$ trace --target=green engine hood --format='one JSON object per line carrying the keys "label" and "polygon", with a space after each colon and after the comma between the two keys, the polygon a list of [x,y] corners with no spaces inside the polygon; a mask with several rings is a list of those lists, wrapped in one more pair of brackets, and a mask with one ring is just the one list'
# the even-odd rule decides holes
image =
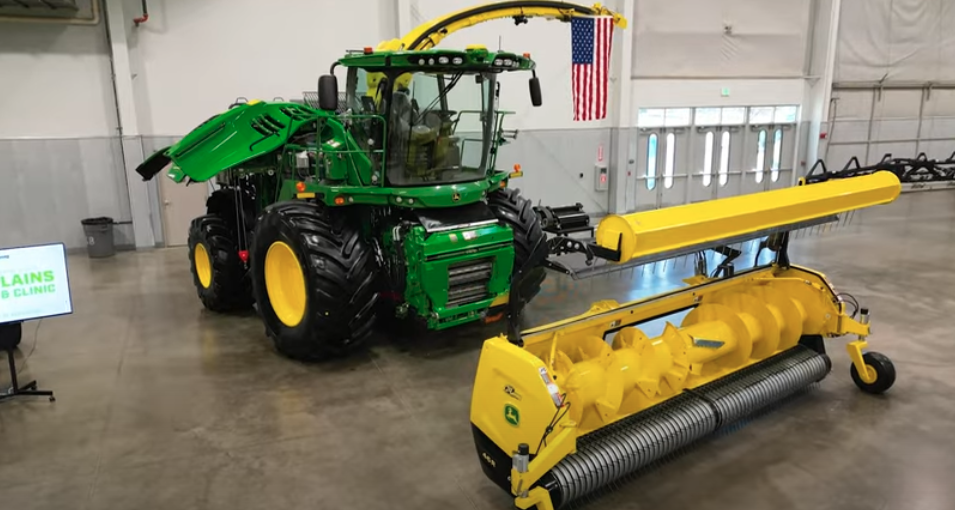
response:
{"label": "green engine hood", "polygon": [[187,135],[177,143],[152,155],[135,170],[146,180],[151,179],[170,163],[174,163],[168,175],[178,183],[187,177],[194,181],[206,181],[223,171],[278,149],[303,126],[312,122],[328,113],[299,104],[289,103],[250,102],[238,105],[208,120]]}

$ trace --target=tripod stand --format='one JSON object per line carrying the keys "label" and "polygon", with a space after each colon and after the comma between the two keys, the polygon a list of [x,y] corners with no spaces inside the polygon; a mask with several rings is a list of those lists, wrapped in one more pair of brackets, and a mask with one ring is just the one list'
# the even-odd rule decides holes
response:
{"label": "tripod stand", "polygon": [[37,390],[37,381],[31,381],[20,387],[18,382],[17,373],[14,355],[14,350],[19,343],[22,335],[22,326],[20,322],[12,323],[0,324],[0,350],[6,351],[11,377],[12,387],[7,393],[0,393],[0,401],[20,396],[47,396],[51,402],[56,401],[52,391],[42,390]]}

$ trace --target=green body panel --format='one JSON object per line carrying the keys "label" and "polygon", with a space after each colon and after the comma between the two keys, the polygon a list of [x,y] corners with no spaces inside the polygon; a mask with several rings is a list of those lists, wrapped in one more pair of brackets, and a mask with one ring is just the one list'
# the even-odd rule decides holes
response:
{"label": "green body panel", "polygon": [[[427,234],[422,226],[413,227],[403,241],[406,265],[406,283],[404,298],[416,315],[426,320],[430,329],[441,329],[481,319],[494,300],[507,295],[514,262],[513,233],[509,227],[494,224]],[[486,279],[470,282],[471,285],[486,285],[486,296],[478,301],[458,306],[449,306],[449,273],[452,268],[482,262],[491,263],[490,275]],[[386,240],[386,246],[390,244],[390,240]]]}
{"label": "green body panel", "polygon": [[185,176],[195,181],[206,181],[223,171],[245,163],[258,157],[272,153],[281,148],[304,125],[315,122],[318,118],[327,114],[298,104],[257,102],[238,105],[210,119],[191,132],[177,143],[167,149],[165,153],[176,164],[168,175],[179,183]]}
{"label": "green body panel", "polygon": [[[329,206],[368,205],[413,208],[454,207],[481,201],[485,198],[489,190],[498,188],[510,178],[507,172],[493,172],[486,179],[465,183],[403,188],[347,186],[330,186],[312,181],[302,181],[304,188],[303,193],[315,193],[317,199]],[[297,181],[284,181],[279,197],[280,200],[289,200],[298,196]],[[338,205],[335,200],[339,196],[345,201]]]}
{"label": "green body panel", "polygon": [[[367,187],[383,182],[374,170],[372,161],[369,153],[360,147],[353,137],[346,129],[341,120],[327,115],[319,123],[319,138],[317,174],[315,177],[323,186],[346,185],[354,187]],[[375,152],[384,153],[383,149]],[[360,116],[364,118],[369,116]]]}

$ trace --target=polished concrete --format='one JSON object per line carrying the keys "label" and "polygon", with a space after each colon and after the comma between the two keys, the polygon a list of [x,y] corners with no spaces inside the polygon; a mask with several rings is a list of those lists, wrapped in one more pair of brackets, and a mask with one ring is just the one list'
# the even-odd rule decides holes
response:
{"label": "polished concrete", "polygon": [[[110,260],[69,259],[76,314],[26,325],[20,360],[29,355],[24,372],[58,394],[55,404],[43,399],[0,402],[0,509],[391,509],[510,509],[511,499],[483,477],[472,443],[468,420],[471,385],[481,343],[494,329],[474,327],[419,339],[393,339],[383,332],[364,352],[334,363],[307,365],[287,360],[272,351],[255,316],[231,317],[204,312],[194,294],[183,249],[123,253]],[[851,383],[842,340],[830,341],[834,372],[816,390],[728,435],[718,437],[590,505],[604,509],[856,509],[943,510],[955,508],[955,326],[955,193],[939,191],[906,196],[893,205],[859,214],[843,229],[794,241],[794,261],[825,271],[840,291],[851,292],[873,311],[872,348],[892,356],[898,371],[897,385],[882,398],[863,394]],[[631,299],[673,286],[690,267],[678,262],[578,283],[554,276],[526,314],[530,326],[584,311],[593,299]],[[5,386],[6,370],[0,367],[0,386]]]}

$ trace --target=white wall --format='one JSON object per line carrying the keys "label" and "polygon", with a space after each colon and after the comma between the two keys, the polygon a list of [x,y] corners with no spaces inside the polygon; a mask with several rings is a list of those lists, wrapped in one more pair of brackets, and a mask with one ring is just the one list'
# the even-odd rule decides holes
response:
{"label": "white wall", "polygon": [[[284,0],[280,2],[263,2],[259,0],[151,0],[149,21],[137,28],[130,27],[128,34],[140,132],[145,135],[183,135],[215,113],[224,110],[236,97],[270,100],[277,96],[287,99],[301,97],[303,91],[316,90],[317,80],[346,49],[360,49],[397,36],[396,8],[394,0],[363,0],[350,2],[335,0]],[[141,2],[131,0],[124,3],[128,19],[137,14]]]}
{"label": "white wall", "polygon": [[842,0],[842,11],[837,58],[836,81],[875,81],[884,79],[889,82],[900,81],[914,82],[955,80],[955,19],[955,3],[950,0]]}
{"label": "white wall", "polygon": [[633,77],[802,77],[806,48],[810,0],[645,0],[637,0],[632,18],[633,23],[632,36],[634,40]]}
{"label": "white wall", "polygon": [[877,163],[887,152],[896,157],[914,157],[923,151],[931,158],[947,158],[955,149],[955,92],[952,88],[955,77],[955,33],[949,28],[955,25],[955,4],[949,0],[842,0],[835,71],[834,104],[830,112],[830,131],[825,150],[830,167],[839,168],[855,155],[864,163]]}
{"label": "white wall", "polygon": [[633,45],[632,66],[632,121],[638,108],[673,106],[728,106],[802,104],[805,90],[805,72],[811,0],[768,0],[757,2],[742,0],[672,0],[668,1],[636,0],[631,20]]}
{"label": "white wall", "polygon": [[0,127],[0,138],[47,137],[79,137],[115,135],[116,119],[110,79],[109,52],[103,25],[90,26],[43,23],[14,23],[0,21]]}
{"label": "white wall", "polygon": [[[700,80],[660,79],[634,79],[632,85],[632,101],[635,113],[637,108],[717,106],[783,105],[802,104],[806,80],[800,79],[717,79]],[[723,89],[728,89],[729,95],[722,96]],[[635,121],[635,114],[630,118]]]}

